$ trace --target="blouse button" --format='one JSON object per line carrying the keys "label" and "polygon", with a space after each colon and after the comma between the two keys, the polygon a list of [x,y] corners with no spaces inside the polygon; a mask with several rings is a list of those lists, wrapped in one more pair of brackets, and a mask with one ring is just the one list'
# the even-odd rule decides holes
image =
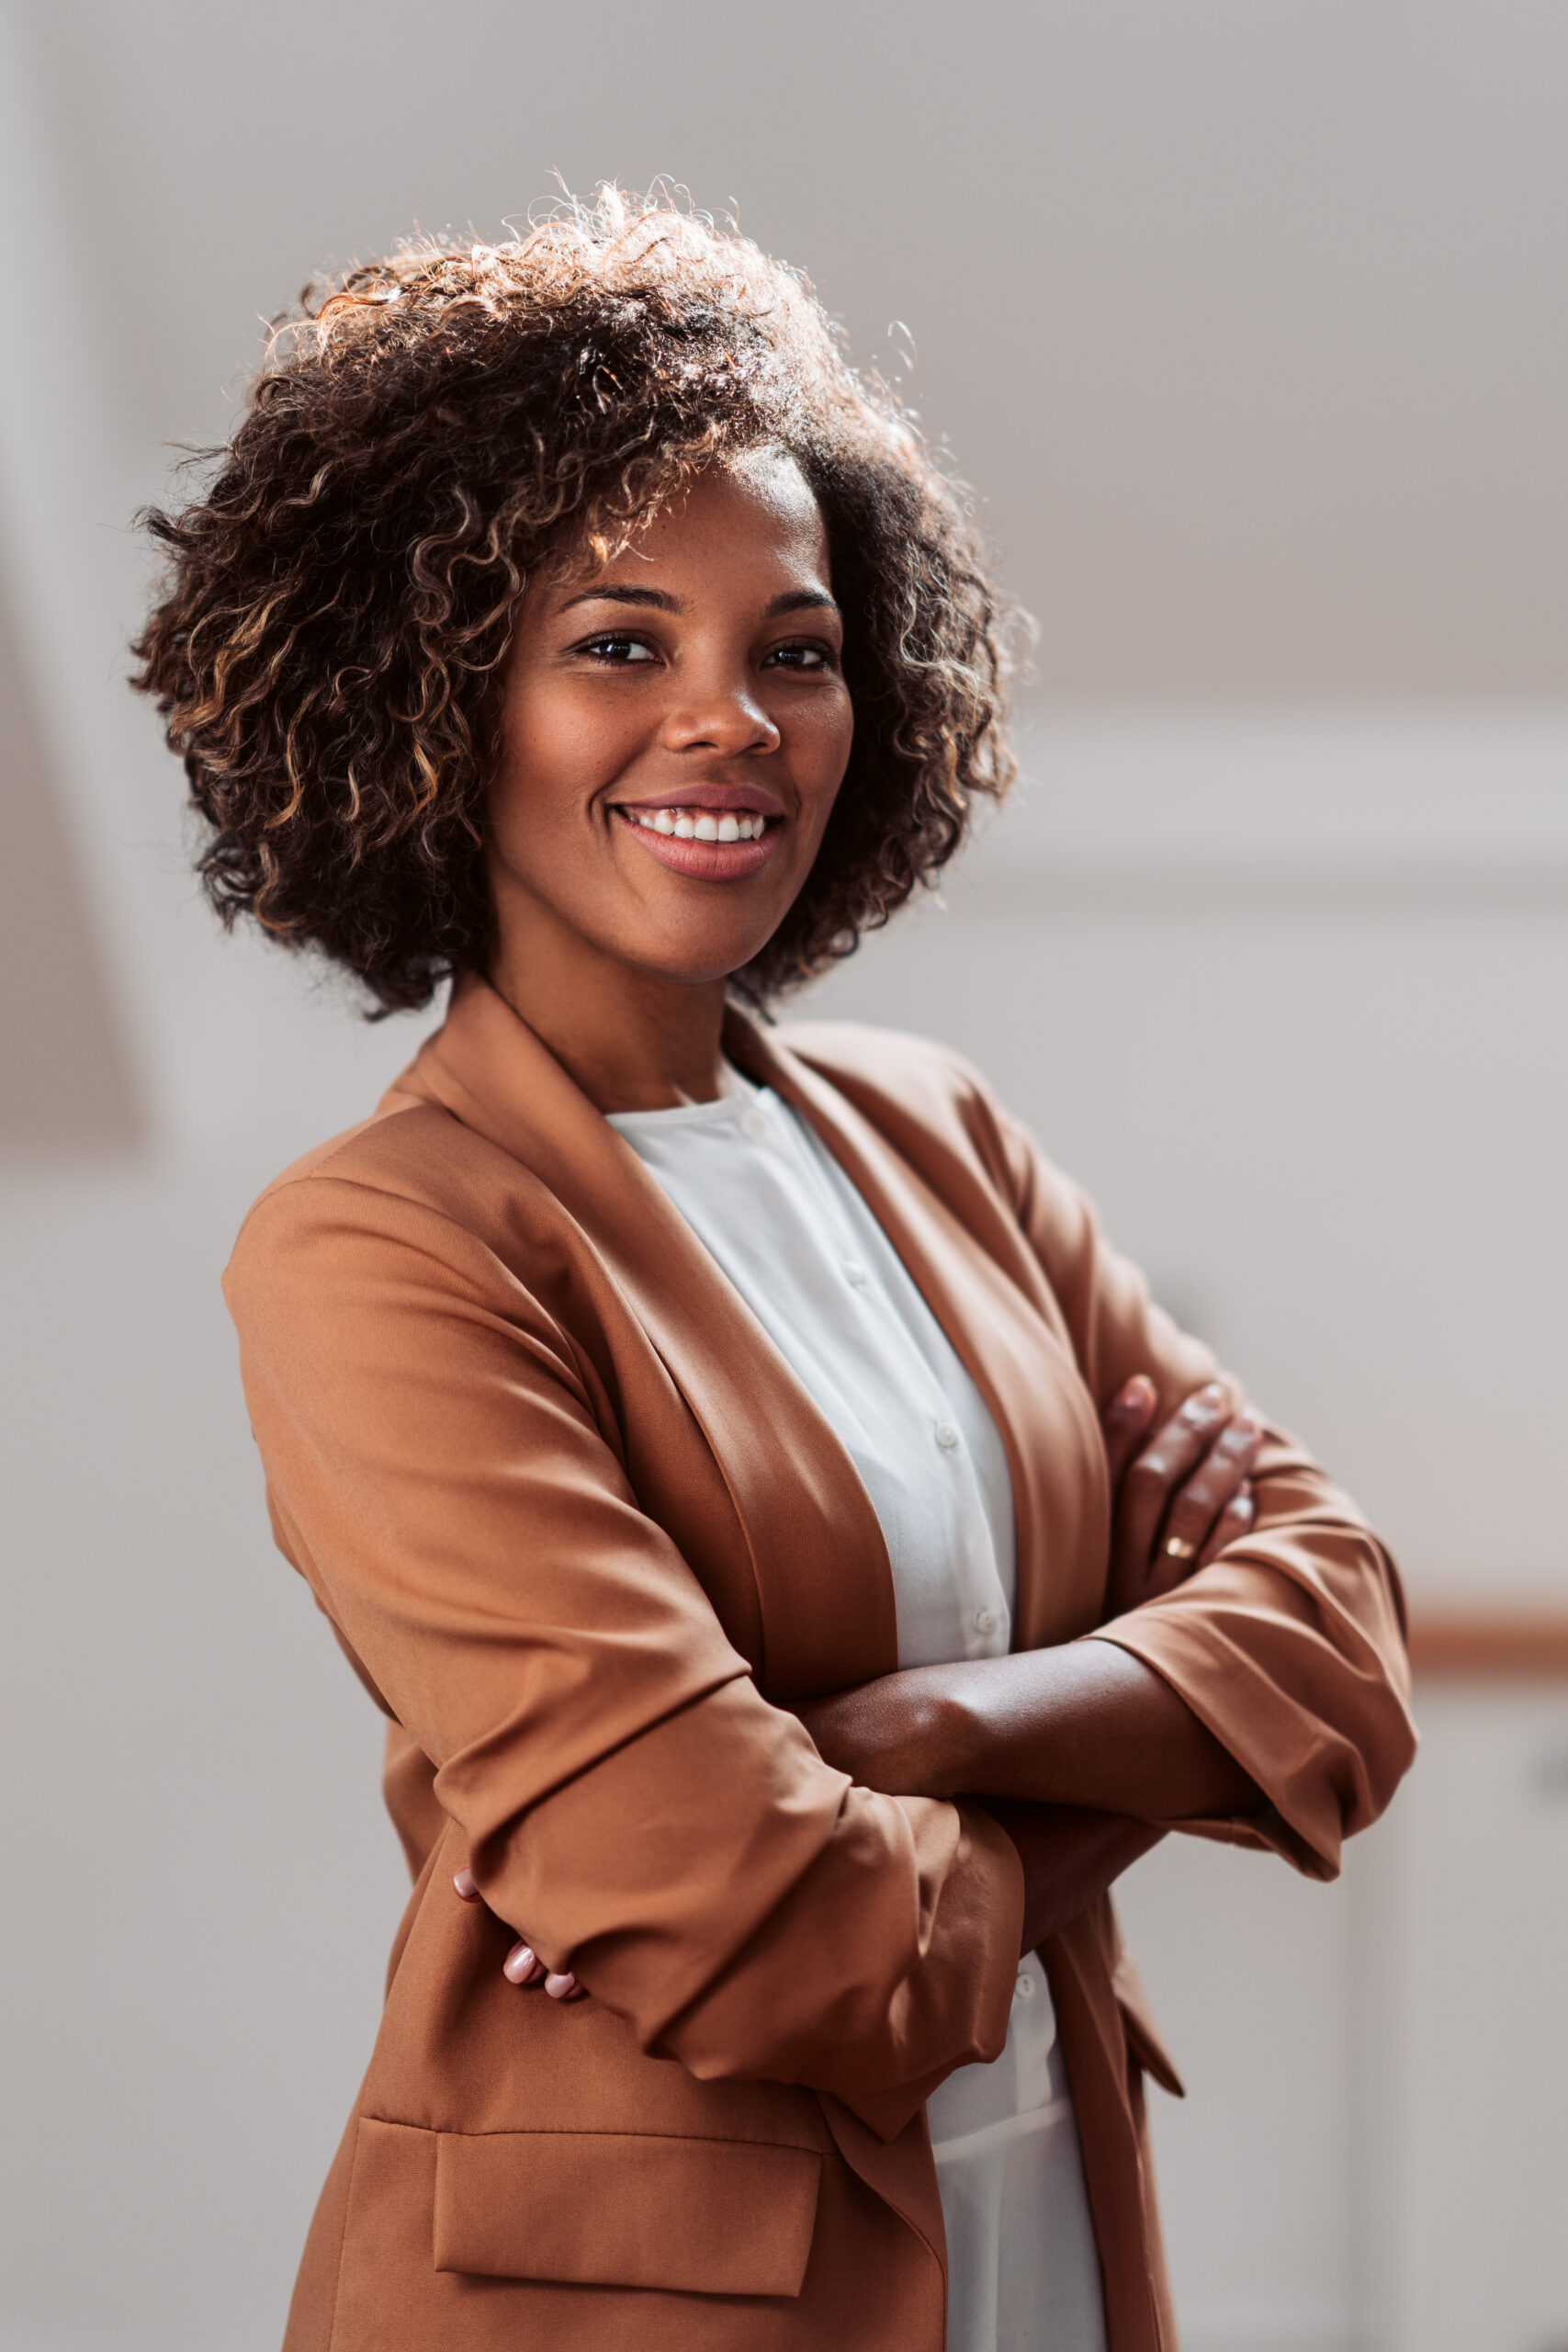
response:
{"label": "blouse button", "polygon": [[1015,1998],[1025,1999],[1032,1997],[1035,1991],[1035,1979],[1029,1973],[1021,1970],[1017,1976],[1015,1984]]}
{"label": "blouse button", "polygon": [[942,1450],[950,1452],[955,1449],[960,1442],[959,1432],[955,1427],[949,1423],[939,1424],[935,1431],[936,1442]]}
{"label": "blouse button", "polygon": [[866,1269],[856,1261],[845,1261],[843,1270],[846,1280],[853,1286],[863,1289],[867,1285],[868,1278]]}
{"label": "blouse button", "polygon": [[754,1108],[746,1111],[741,1116],[739,1124],[741,1134],[750,1140],[758,1141],[766,1137],[768,1130],[766,1118],[761,1111]]}
{"label": "blouse button", "polygon": [[996,1631],[998,1622],[997,1612],[988,1606],[981,1606],[974,1611],[973,1623],[976,1632],[988,1636]]}

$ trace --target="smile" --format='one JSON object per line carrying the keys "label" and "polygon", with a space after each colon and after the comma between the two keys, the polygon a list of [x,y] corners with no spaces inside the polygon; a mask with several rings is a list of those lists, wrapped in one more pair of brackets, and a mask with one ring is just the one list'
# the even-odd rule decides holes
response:
{"label": "smile", "polygon": [[666,837],[726,843],[760,839],[766,830],[766,817],[683,807],[649,809],[639,808],[625,808],[621,812],[635,824]]}
{"label": "smile", "polygon": [[615,811],[640,844],[668,868],[694,879],[739,880],[753,875],[771,860],[783,827],[761,813],[694,807],[616,807]]}

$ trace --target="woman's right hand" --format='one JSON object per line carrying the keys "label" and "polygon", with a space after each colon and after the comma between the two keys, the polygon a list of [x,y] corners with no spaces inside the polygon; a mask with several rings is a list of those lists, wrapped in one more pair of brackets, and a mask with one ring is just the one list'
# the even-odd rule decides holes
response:
{"label": "woman's right hand", "polygon": [[1106,1612],[1112,1617],[1171,1590],[1250,1529],[1256,1510],[1248,1476],[1261,1442],[1261,1425],[1249,1414],[1232,1414],[1223,1386],[1215,1381],[1190,1395],[1150,1439],[1147,1434],[1158,1405],[1155,1385],[1143,1374],[1125,1383],[1102,1417],[1113,1497],[1112,1536]]}
{"label": "woman's right hand", "polygon": [[[525,1939],[514,1943],[503,1962],[502,1972],[510,1983],[521,1987],[543,1983],[547,1994],[557,2001],[588,1996],[571,1972],[550,1973]],[[459,1899],[471,1905],[484,1900],[470,1869],[464,1867],[454,1875],[453,1887]]]}
{"label": "woman's right hand", "polygon": [[1024,1882],[1024,1909],[1021,1955],[1036,1950],[1046,1938],[1066,1926],[1167,1834],[1163,1827],[1108,1811],[1022,1801],[986,1799],[980,1801],[1012,1841],[1019,1857]]}

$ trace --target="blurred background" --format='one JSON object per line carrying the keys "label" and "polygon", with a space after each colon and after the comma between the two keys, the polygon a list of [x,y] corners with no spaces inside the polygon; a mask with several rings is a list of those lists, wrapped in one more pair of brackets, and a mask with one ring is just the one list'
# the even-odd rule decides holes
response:
{"label": "blurred background", "polygon": [[6,822],[0,869],[0,1300],[9,1868],[2,2340],[17,2352],[261,2352],[276,2343],[306,2220],[370,2046],[402,1868],[377,1796],[379,1725],[268,1535],[217,1276],[245,1204],[279,1166],[366,1112],[430,1023],[363,1024],[342,989],[243,939],[221,944],[186,875],[181,777],[122,682],[147,571],[130,517],[168,489],[175,445],[223,438],[273,313],[305,279],[421,227],[498,235],[556,188],[667,175],[811,274],[858,356],[878,361],[952,448],[1042,636],[1017,726],[1025,784],[943,889],[818,989],[809,1008],[925,1030],[964,1047],[1098,1197],[1113,1236],[1381,1520],[1409,1577],[1425,1756],[1394,1809],[1326,1891],[1259,1860],[1171,1840],[1126,1883],[1133,1940],[1191,2095],[1156,2118],[1187,2352],[1562,2352],[1568,2333],[1568,1572],[1562,1537],[1568,970],[1568,12],[1558,0],[898,0],[730,6],[321,0],[7,0],[0,12],[0,744]]}

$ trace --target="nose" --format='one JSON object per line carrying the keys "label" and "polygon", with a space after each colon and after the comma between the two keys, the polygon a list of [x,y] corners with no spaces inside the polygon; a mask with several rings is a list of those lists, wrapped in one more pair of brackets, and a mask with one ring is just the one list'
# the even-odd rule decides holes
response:
{"label": "nose", "polygon": [[743,672],[728,677],[686,681],[687,691],[670,712],[663,729],[664,748],[676,752],[705,752],[728,758],[769,753],[779,749],[781,731],[759,699],[749,673]]}

